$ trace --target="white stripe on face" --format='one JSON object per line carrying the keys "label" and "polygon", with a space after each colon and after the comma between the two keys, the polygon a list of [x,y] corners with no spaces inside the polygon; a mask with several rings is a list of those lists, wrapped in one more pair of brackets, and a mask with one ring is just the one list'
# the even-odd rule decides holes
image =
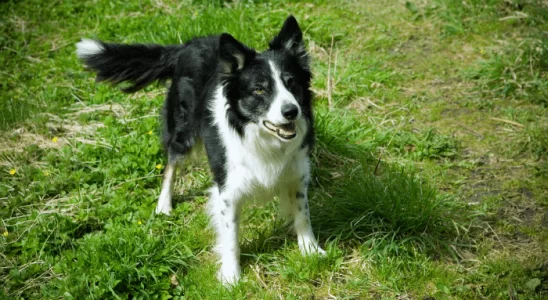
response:
{"label": "white stripe on face", "polygon": [[282,108],[284,104],[291,104],[296,105],[299,111],[297,115],[296,120],[300,119],[301,113],[301,109],[293,94],[286,88],[281,79],[281,73],[273,61],[268,61],[272,72],[273,79],[275,83],[275,93],[274,100],[271,105],[267,114],[267,120],[272,123],[277,125],[284,124],[289,122],[282,114]]}

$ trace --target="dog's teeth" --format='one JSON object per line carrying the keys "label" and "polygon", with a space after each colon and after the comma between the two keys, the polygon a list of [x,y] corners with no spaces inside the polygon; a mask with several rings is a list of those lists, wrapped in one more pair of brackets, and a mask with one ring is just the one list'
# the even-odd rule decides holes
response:
{"label": "dog's teeth", "polygon": [[278,135],[279,136],[285,139],[291,139],[295,137],[296,135],[295,131],[291,132],[286,131],[279,128],[278,128],[276,132]]}
{"label": "dog's teeth", "polygon": [[296,135],[295,125],[294,123],[290,123],[279,125],[277,126],[270,122],[264,120],[263,124],[267,129],[273,132],[274,132],[280,137],[287,140],[287,139],[291,139],[295,137]]}
{"label": "dog's teeth", "polygon": [[293,130],[289,131],[291,130],[286,130],[282,128],[280,128],[279,127],[278,132],[280,132],[285,135],[291,135],[295,133],[295,131]]}

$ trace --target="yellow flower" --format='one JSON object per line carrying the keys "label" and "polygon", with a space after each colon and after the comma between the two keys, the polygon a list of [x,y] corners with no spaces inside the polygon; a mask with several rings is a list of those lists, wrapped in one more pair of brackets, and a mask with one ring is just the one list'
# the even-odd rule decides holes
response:
{"label": "yellow flower", "polygon": [[163,168],[163,165],[161,164],[157,164],[156,166],[157,167],[155,168],[159,170]]}
{"label": "yellow flower", "polygon": [[150,130],[146,133],[149,135],[150,135],[154,132],[151,130]]}
{"label": "yellow flower", "polygon": [[9,233],[8,233],[7,229],[3,234],[4,237],[7,237]]}
{"label": "yellow flower", "polygon": [[142,221],[140,220],[139,219],[137,223],[139,224],[137,225],[142,225]]}
{"label": "yellow flower", "polygon": [[480,49],[480,54],[484,54],[484,49]]}
{"label": "yellow flower", "polygon": [[58,137],[53,137],[52,140],[52,142],[57,143],[58,139]]}
{"label": "yellow flower", "polygon": [[43,172],[44,176],[49,176],[50,174],[50,172],[46,170]]}
{"label": "yellow flower", "polygon": [[16,169],[12,169],[10,170],[9,171],[10,176],[11,175],[15,175],[17,173]]}

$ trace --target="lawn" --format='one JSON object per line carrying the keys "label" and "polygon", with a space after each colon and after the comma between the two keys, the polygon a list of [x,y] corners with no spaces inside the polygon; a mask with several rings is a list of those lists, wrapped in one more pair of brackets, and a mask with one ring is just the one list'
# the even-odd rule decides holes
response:
{"label": "lawn", "polygon": [[[51,1],[27,0],[0,2],[0,140],[0,299],[147,299],[546,299],[548,295],[548,2],[539,0],[281,1],[174,1],[170,0],[110,1]],[[176,186],[175,208],[170,217],[154,215],[165,158],[159,143],[159,114],[166,89],[160,84],[134,94],[124,94],[114,87],[95,83],[93,74],[85,71],[75,55],[75,43],[83,37],[119,42],[181,43],[193,37],[228,32],[250,46],[263,51],[289,13],[299,20],[313,65],[317,135],[310,200],[312,225],[327,256],[302,258],[290,227],[277,216],[277,202],[245,208],[242,218],[242,281],[228,290],[215,279],[217,264],[211,248],[213,237],[204,208],[212,179],[204,157],[184,167]]]}

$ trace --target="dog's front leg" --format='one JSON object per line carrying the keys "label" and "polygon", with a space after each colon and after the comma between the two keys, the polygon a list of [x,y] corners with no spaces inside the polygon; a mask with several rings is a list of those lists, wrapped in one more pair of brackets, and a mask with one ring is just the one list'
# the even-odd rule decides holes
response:
{"label": "dog's front leg", "polygon": [[240,277],[240,266],[239,262],[240,254],[240,250],[238,242],[239,221],[240,207],[239,198],[234,191],[224,190],[219,191],[218,187],[214,187],[210,190],[209,211],[210,217],[216,233],[216,241],[215,252],[219,255],[220,261],[220,269],[218,273],[218,279],[224,284],[232,285],[238,281]]}
{"label": "dog's front leg", "polygon": [[299,248],[301,252],[305,255],[317,253],[323,255],[327,252],[321,249],[315,237],[311,226],[309,208],[307,194],[307,182],[306,177],[304,177],[298,185],[296,189],[283,189],[280,193],[280,204],[283,211],[289,218],[293,220],[293,224],[297,235]]}

